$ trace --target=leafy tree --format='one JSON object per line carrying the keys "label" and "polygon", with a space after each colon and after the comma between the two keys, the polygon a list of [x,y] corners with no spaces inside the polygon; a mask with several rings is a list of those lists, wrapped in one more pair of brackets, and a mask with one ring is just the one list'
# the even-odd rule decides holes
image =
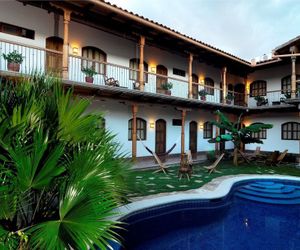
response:
{"label": "leafy tree", "polygon": [[91,101],[74,96],[72,90],[65,90],[56,79],[41,75],[34,75],[29,78],[25,78],[15,83],[1,81],[0,90],[0,220],[0,249],[90,249],[96,245],[102,249],[106,249],[110,240],[117,241],[117,236],[113,230],[120,226],[108,218],[113,215],[112,210],[122,202],[128,189],[126,181],[130,174],[129,165],[124,159],[124,155],[119,153],[119,145],[113,141],[114,136],[99,126],[102,122],[102,114],[86,112]]}
{"label": "leafy tree", "polygon": [[234,154],[233,161],[234,165],[238,165],[238,154],[245,158],[240,150],[241,144],[260,143],[262,145],[263,141],[257,138],[252,138],[252,133],[259,132],[263,129],[269,129],[274,126],[271,124],[265,124],[263,123],[250,125],[245,127],[241,127],[241,119],[243,114],[241,114],[236,122],[231,122],[221,111],[216,111],[216,115],[219,117],[219,121],[212,121],[211,123],[219,128],[224,129],[228,133],[220,135],[215,138],[209,140],[210,143],[217,143],[229,141],[232,141],[234,145]]}

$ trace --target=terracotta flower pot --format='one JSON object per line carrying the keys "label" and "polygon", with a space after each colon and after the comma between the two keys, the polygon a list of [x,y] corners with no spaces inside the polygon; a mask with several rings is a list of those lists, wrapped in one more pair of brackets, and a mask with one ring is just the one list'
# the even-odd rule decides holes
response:
{"label": "terracotta flower pot", "polygon": [[90,76],[86,76],[85,79],[86,82],[89,83],[93,83],[94,78]]}
{"label": "terracotta flower pot", "polygon": [[171,90],[165,90],[165,94],[171,96]]}
{"label": "terracotta flower pot", "polygon": [[19,72],[20,68],[20,64],[16,63],[7,63],[7,67],[9,71],[12,71]]}
{"label": "terracotta flower pot", "polygon": [[226,100],[226,102],[229,106],[230,105],[232,104],[232,100]]}
{"label": "terracotta flower pot", "polygon": [[200,98],[202,101],[206,101],[206,96],[200,96]]}

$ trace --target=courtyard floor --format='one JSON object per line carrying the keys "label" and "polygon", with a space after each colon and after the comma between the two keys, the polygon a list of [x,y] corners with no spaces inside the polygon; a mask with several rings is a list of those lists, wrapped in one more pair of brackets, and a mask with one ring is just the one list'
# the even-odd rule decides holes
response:
{"label": "courtyard floor", "polygon": [[177,191],[184,191],[199,188],[214,179],[222,176],[244,174],[260,174],[283,175],[300,176],[300,169],[291,164],[285,164],[278,167],[274,167],[270,166],[242,164],[238,166],[234,166],[231,161],[225,161],[220,163],[217,169],[220,173],[216,173],[208,174],[207,170],[202,167],[206,165],[209,165],[209,163],[198,164],[193,166],[193,174],[190,180],[183,178],[179,181],[178,174],[178,166],[169,166],[167,175],[162,172],[154,173],[155,169],[147,170],[134,170],[131,183],[133,183],[132,190],[129,196],[132,197],[137,197],[151,195],[161,193]]}

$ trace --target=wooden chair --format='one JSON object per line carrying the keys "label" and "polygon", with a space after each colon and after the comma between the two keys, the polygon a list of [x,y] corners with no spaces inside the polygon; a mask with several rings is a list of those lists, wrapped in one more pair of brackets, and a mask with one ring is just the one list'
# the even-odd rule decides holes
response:
{"label": "wooden chair", "polygon": [[112,77],[108,78],[105,74],[104,76],[104,79],[105,85],[109,86],[113,86],[118,87],[120,86],[119,83],[120,82]]}
{"label": "wooden chair", "polygon": [[278,166],[280,164],[287,154],[288,150],[285,150],[278,156],[277,161],[275,164],[275,166]]}
{"label": "wooden chair", "polygon": [[253,153],[244,154],[245,156],[246,157],[247,157],[249,161],[253,161],[257,159],[260,155],[260,150],[262,149],[258,146]]}
{"label": "wooden chair", "polygon": [[212,165],[208,166],[204,166],[204,168],[208,170],[209,174],[213,173],[211,172],[216,172],[220,173],[221,172],[216,170],[216,169],[219,163],[222,159],[224,157],[224,153],[222,153],[219,157]]}
{"label": "wooden chair", "polygon": [[265,159],[264,163],[266,164],[264,165],[268,165],[271,166],[276,165],[278,157],[279,157],[279,151],[275,150],[276,151],[273,151],[271,155]]}
{"label": "wooden chair", "polygon": [[180,167],[178,171],[178,176],[180,181],[183,176],[187,177],[187,178],[189,181],[192,173],[192,169],[189,162],[188,157],[187,153],[186,155],[185,153],[183,161],[180,163]]}

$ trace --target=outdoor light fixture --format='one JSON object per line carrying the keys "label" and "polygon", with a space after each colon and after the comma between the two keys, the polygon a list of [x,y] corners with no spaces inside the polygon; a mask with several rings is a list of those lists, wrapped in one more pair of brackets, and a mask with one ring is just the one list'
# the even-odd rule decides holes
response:
{"label": "outdoor light fixture", "polygon": [[73,47],[72,50],[73,55],[78,55],[78,47]]}
{"label": "outdoor light fixture", "polygon": [[151,67],[151,72],[154,73],[155,73],[156,69],[156,67]]}
{"label": "outdoor light fixture", "polygon": [[150,124],[150,128],[154,128],[155,125],[154,122],[151,122]]}
{"label": "outdoor light fixture", "polygon": [[204,128],[204,124],[203,123],[199,123],[199,128],[202,129]]}

